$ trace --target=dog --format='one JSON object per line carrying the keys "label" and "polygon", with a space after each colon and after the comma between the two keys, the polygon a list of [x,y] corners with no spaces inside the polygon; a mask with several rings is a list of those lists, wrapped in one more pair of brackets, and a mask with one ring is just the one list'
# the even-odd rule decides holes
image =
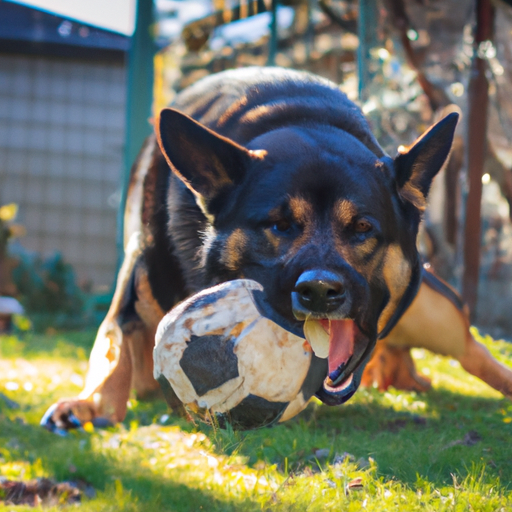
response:
{"label": "dog", "polygon": [[[404,313],[431,315],[429,299],[422,299],[427,281],[423,277],[415,239],[432,180],[448,158],[458,115],[450,114],[425,133],[414,145],[393,159],[385,154],[372,134],[362,112],[333,83],[308,73],[276,68],[247,68],[227,71],[207,77],[180,93],[171,107],[163,110],[156,122],[156,135],[146,141],[132,169],[124,220],[125,255],[110,308],[99,329],[91,355],[85,388],[78,398],[63,400],[51,407],[41,422],[49,428],[67,429],[89,421],[98,424],[123,421],[131,388],[142,398],[160,392],[153,375],[152,353],[156,328],[163,315],[181,300],[207,287],[236,278],[254,279],[264,287],[271,309],[300,329],[306,318],[321,323],[329,340],[328,375],[317,396],[326,403],[334,406],[348,400],[357,389],[378,337],[388,338]],[[387,352],[396,345],[384,343]],[[377,379],[376,372],[365,381]]]}

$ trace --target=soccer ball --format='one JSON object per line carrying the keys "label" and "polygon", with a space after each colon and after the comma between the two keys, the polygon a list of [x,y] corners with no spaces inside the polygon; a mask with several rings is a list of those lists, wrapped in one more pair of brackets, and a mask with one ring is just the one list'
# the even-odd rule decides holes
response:
{"label": "soccer ball", "polygon": [[304,409],[312,395],[320,388],[327,374],[327,360],[316,357],[300,332],[268,307],[262,287],[254,281],[241,279],[227,282],[200,292],[174,308],[163,318],[158,327],[154,352],[154,376],[162,385],[164,392],[169,383],[177,396],[192,415],[225,428],[229,423],[235,430],[253,429],[288,420]]}

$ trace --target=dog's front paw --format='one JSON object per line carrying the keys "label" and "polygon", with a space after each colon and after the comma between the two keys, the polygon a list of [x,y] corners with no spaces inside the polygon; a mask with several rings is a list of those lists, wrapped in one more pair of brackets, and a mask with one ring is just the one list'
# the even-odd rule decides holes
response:
{"label": "dog's front paw", "polygon": [[112,425],[112,422],[106,418],[98,416],[96,408],[92,402],[84,400],[63,400],[52,405],[45,413],[39,424],[51,432],[63,436],[67,435],[68,431],[74,429],[82,429],[83,425],[90,422],[94,427],[104,428]]}

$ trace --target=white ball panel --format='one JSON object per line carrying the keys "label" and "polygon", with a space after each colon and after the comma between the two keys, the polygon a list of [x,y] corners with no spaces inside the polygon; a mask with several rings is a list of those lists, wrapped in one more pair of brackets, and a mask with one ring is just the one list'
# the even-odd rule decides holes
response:
{"label": "white ball panel", "polygon": [[311,352],[304,350],[304,340],[285,330],[264,317],[259,317],[252,327],[242,332],[235,345],[234,351],[238,358],[239,373],[244,377],[244,387],[248,394],[253,394],[274,402],[283,402],[292,401],[300,391],[303,382],[307,374],[311,359]]}
{"label": "white ball panel", "polygon": [[243,385],[243,377],[239,377],[240,381],[240,386],[229,394],[225,392],[223,401],[216,404],[211,407],[213,412],[224,413],[228,412],[239,404],[248,395]]}
{"label": "white ball panel", "polygon": [[224,412],[228,410],[225,402],[229,402],[232,396],[235,403],[235,405],[243,399],[245,395],[243,388],[243,377],[237,377],[226,382],[220,386],[208,392],[200,397],[198,397],[196,393],[194,401],[202,408],[211,408],[219,412]]}

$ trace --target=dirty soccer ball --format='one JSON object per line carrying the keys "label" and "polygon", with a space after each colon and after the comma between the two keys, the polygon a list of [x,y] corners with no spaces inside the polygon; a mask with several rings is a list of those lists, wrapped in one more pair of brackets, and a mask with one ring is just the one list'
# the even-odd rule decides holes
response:
{"label": "dirty soccer ball", "polygon": [[192,415],[223,427],[229,424],[236,430],[253,429],[284,421],[294,416],[304,409],[312,395],[320,388],[327,373],[327,361],[315,356],[304,338],[290,331],[296,330],[268,307],[262,287],[253,280],[234,280],[205,290],[193,296],[169,312],[162,320],[158,327],[154,352],[154,376],[160,383],[166,397],[170,396],[170,387]]}

